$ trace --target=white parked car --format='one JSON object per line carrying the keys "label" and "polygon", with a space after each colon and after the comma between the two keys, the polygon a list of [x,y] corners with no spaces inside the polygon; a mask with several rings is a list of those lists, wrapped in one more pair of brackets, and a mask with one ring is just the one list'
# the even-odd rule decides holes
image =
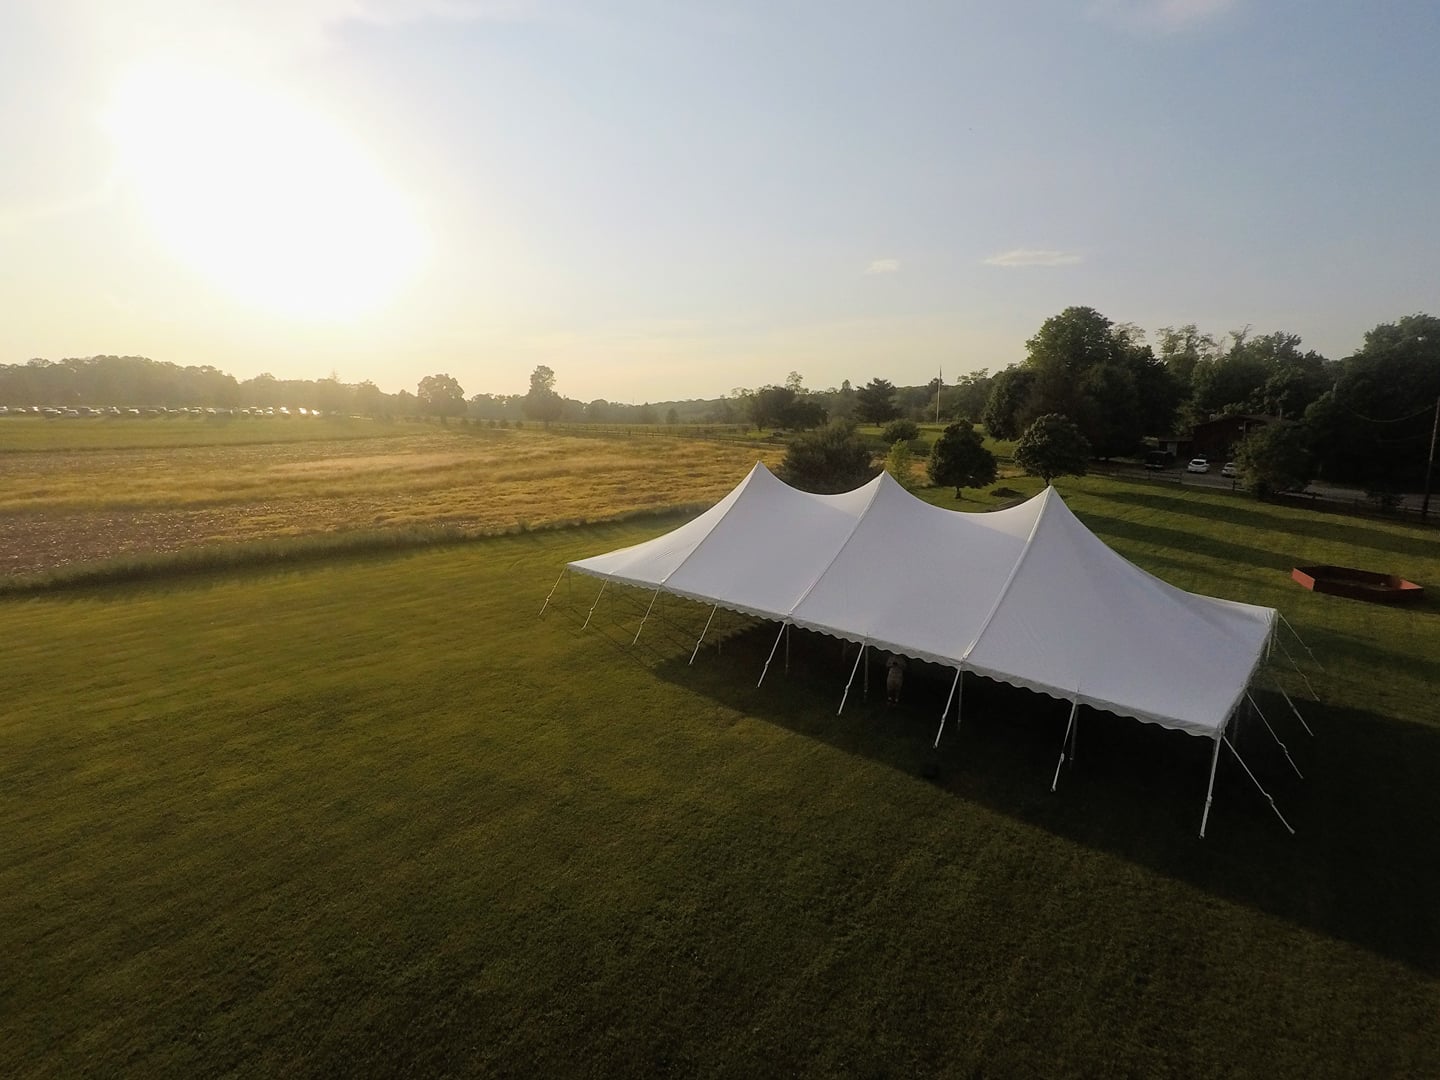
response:
{"label": "white parked car", "polygon": [[1236,478],[1239,474],[1238,468],[1235,462],[1228,462],[1221,468],[1221,476],[1227,478]]}
{"label": "white parked car", "polygon": [[1208,461],[1202,457],[1198,457],[1191,460],[1187,466],[1187,472],[1192,473],[1208,473],[1210,469]]}

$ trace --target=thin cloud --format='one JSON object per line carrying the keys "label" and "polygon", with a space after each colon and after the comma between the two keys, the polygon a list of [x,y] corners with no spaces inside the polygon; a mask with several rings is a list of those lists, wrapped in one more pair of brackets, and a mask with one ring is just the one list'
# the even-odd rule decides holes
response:
{"label": "thin cloud", "polygon": [[200,5],[191,0],[143,0],[144,17],[137,17],[133,4],[117,4],[110,0],[54,0],[43,9],[63,33],[73,34],[76,27],[84,28],[85,38],[99,55],[128,64],[155,53],[185,56],[191,60],[220,59],[233,66],[287,62],[329,51],[338,42],[337,34],[347,23],[387,27],[427,21],[515,23],[553,18],[563,9],[553,0],[216,0]]}
{"label": "thin cloud", "polygon": [[1241,0],[1095,0],[1088,11],[1091,17],[1133,32],[1176,33],[1210,21],[1238,7]]}
{"label": "thin cloud", "polygon": [[865,270],[865,274],[870,275],[892,274],[900,272],[900,260],[895,258],[882,258],[873,260]]}
{"label": "thin cloud", "polygon": [[1082,257],[1077,253],[1046,249],[1028,249],[1022,248],[1009,251],[986,258],[983,262],[988,265],[1004,267],[1050,267],[1072,265],[1082,262]]}

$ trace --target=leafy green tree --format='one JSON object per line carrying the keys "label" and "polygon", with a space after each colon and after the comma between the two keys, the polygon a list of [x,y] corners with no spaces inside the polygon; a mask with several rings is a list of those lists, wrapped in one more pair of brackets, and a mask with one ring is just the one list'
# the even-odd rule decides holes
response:
{"label": "leafy green tree", "polygon": [[941,414],[948,419],[962,419],[974,422],[982,419],[986,405],[989,399],[993,380],[987,368],[961,375],[957,378],[955,386],[941,391]]}
{"label": "leafy green tree", "polygon": [[466,399],[462,386],[451,376],[443,373],[427,376],[420,380],[417,389],[417,399],[422,411],[427,414],[445,417],[462,415],[466,408]]}
{"label": "leafy green tree", "polygon": [[525,416],[530,419],[541,421],[546,424],[559,419],[563,410],[563,400],[555,390],[556,377],[552,369],[546,365],[540,365],[535,368],[530,377],[530,388],[523,401],[522,408]]}
{"label": "leafy green tree", "polygon": [[889,422],[883,427],[881,435],[882,441],[888,445],[901,441],[908,443],[918,438],[920,433],[918,425],[912,420],[901,418]]}
{"label": "leafy green tree", "polygon": [[666,425],[673,426],[679,424],[679,417],[677,409],[672,406],[667,411],[665,419]]}
{"label": "leafy green tree", "polygon": [[991,381],[990,393],[981,418],[987,431],[993,438],[1009,440],[1017,438],[1024,428],[1021,420],[1036,382],[1036,375],[1033,370],[1017,365],[1011,365],[994,376]]}
{"label": "leafy green tree", "polygon": [[963,498],[962,489],[966,487],[980,487],[994,482],[997,475],[997,463],[994,454],[984,446],[982,437],[969,421],[958,421],[947,426],[932,447],[927,465],[930,479],[936,486],[954,486],[957,500]]}
{"label": "leafy green tree", "polygon": [[784,426],[785,416],[797,398],[797,392],[789,386],[769,385],[757,389],[748,399],[749,415],[757,430],[762,431],[768,428],[779,428]]}
{"label": "leafy green tree", "polygon": [[877,377],[856,392],[854,417],[858,422],[868,424],[882,424],[899,416],[899,411],[895,403],[896,388],[890,381]]}
{"label": "leafy green tree", "polygon": [[1195,324],[1187,324],[1178,328],[1164,327],[1158,333],[1159,359],[1175,380],[1182,395],[1188,397],[1191,389],[1192,377],[1197,366],[1204,362],[1213,362],[1220,354],[1220,348],[1213,335],[1199,332]]}
{"label": "leafy green tree", "polygon": [[1278,492],[1303,489],[1313,477],[1314,461],[1310,449],[1309,435],[1303,425],[1295,423],[1272,423],[1258,429],[1246,436],[1236,453],[1236,463],[1252,492],[1261,497]]}
{"label": "leafy green tree", "polygon": [[355,387],[355,409],[362,415],[373,417],[379,417],[383,410],[383,393],[371,380],[364,380]]}
{"label": "leafy green tree", "polygon": [[862,485],[876,475],[870,449],[850,421],[832,421],[824,427],[798,435],[791,440],[778,475],[792,486],[811,492],[831,494],[851,490]]}
{"label": "leafy green tree", "polygon": [[1048,486],[1055,477],[1062,475],[1085,476],[1091,447],[1076,424],[1066,416],[1052,413],[1039,417],[1027,429],[1015,446],[1014,459],[1028,474],[1040,476]]}
{"label": "leafy green tree", "polygon": [[1143,333],[1131,324],[1116,324],[1090,307],[1071,307],[1044,322],[1039,332],[1026,343],[1029,354],[1025,366],[1035,374],[1028,397],[1013,412],[1013,427],[1023,427],[1040,414],[1057,413],[1072,417],[1098,456],[1107,458],[1134,452],[1145,434],[1159,434],[1170,426],[1180,395],[1172,374],[1143,341]]}
{"label": "leafy green tree", "polygon": [[904,440],[897,440],[891,446],[883,467],[898,483],[908,491],[913,491],[918,485],[914,472],[914,458],[908,442]]}
{"label": "leafy green tree", "polygon": [[1440,395],[1440,318],[1416,313],[1367,331],[1362,348],[1342,363],[1332,391],[1321,396],[1305,413],[1319,472],[1328,479],[1359,483],[1375,491],[1423,483],[1436,402]]}

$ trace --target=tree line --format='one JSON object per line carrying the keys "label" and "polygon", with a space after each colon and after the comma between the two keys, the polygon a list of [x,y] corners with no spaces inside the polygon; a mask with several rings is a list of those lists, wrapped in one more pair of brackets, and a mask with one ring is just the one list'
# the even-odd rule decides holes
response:
{"label": "tree line", "polygon": [[424,414],[486,421],[589,422],[632,424],[739,424],[765,430],[812,431],[831,423],[883,424],[898,419],[978,423],[994,438],[1018,441],[1041,417],[1061,417],[1074,425],[1092,456],[1104,459],[1137,455],[1159,436],[1182,436],[1213,417],[1245,413],[1274,419],[1239,452],[1249,472],[1266,485],[1296,486],[1315,476],[1383,492],[1417,485],[1424,480],[1440,394],[1440,318],[1418,313],[1371,328],[1357,352],[1340,360],[1325,358],[1288,331],[1256,333],[1248,327],[1216,336],[1193,325],[1161,328],[1151,340],[1134,324],[1113,321],[1091,307],[1073,306],[1045,320],[1026,344],[1026,359],[992,374],[988,369],[964,373],[947,385],[938,377],[918,386],[897,386],[882,375],[821,390],[809,389],[795,370],[776,384],[736,388],[718,398],[635,404],[596,399],[584,402],[561,395],[553,368],[536,366],[527,394],[467,394],[449,373],[426,375],[412,391],[384,392],[372,382],[346,383],[335,373],[317,380],[283,380],[266,373],[242,381],[209,365],[183,366],[138,356],[98,356],[0,365],[0,403],[12,405],[213,407],[302,406],[325,412],[383,417]]}

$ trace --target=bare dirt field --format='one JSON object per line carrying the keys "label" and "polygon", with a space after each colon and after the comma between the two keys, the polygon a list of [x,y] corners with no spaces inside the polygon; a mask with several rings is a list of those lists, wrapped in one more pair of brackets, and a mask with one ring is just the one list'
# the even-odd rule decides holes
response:
{"label": "bare dirt field", "polygon": [[598,439],[528,431],[453,430],[253,445],[200,445],[158,449],[58,450],[0,454],[0,577],[41,573],[74,563],[179,549],[205,543],[235,543],[285,536],[432,525],[479,531],[616,517],[641,510],[711,502],[732,487],[757,458],[776,465],[778,450],[697,440],[648,437]]}

